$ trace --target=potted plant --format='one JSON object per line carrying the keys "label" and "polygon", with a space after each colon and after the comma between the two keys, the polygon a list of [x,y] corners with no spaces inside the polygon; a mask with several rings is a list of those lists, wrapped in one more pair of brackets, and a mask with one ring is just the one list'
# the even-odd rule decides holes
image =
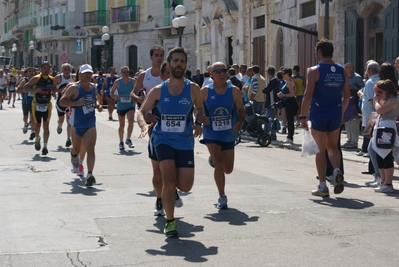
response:
{"label": "potted plant", "polygon": [[73,28],[77,29],[77,30],[81,28],[81,26],[77,25]]}
{"label": "potted plant", "polygon": [[59,30],[60,29],[64,30],[65,28],[65,26],[59,26]]}

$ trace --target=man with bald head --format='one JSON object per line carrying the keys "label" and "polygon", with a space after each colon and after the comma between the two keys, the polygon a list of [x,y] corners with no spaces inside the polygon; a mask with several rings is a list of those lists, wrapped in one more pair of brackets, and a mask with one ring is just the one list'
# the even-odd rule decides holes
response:
{"label": "man with bald head", "polygon": [[[359,97],[357,93],[359,90],[365,86],[363,79],[359,74],[354,71],[354,67],[353,63],[349,62],[344,65],[344,68],[349,77],[350,92],[351,98],[349,104],[353,106],[359,113],[361,112],[358,106]],[[345,123],[345,128],[347,136],[347,142],[341,147],[349,149],[358,149],[358,143],[360,127],[359,126],[360,120],[357,118],[352,120]]]}

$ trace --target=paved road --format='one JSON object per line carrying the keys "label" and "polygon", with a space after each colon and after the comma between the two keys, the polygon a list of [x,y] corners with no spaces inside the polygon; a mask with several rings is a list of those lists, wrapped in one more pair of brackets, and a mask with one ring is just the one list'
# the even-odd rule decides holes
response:
{"label": "paved road", "polygon": [[[265,148],[256,145],[252,139],[245,138],[236,148],[236,166],[234,172],[227,177],[226,193],[229,199],[229,210],[219,210],[215,208],[218,196],[213,180],[213,170],[207,163],[208,154],[204,145],[197,144],[195,148],[196,177],[193,191],[182,195],[184,206],[176,210],[180,239],[166,239],[162,232],[165,219],[152,216],[155,201],[151,181],[152,173],[147,155],[147,140],[137,140],[139,129],[135,126],[133,138],[136,148],[120,153],[118,149],[117,121],[108,121],[106,113],[98,114],[98,135],[96,167],[94,171],[98,184],[90,189],[85,188],[82,181],[70,172],[70,161],[69,150],[64,148],[66,136],[56,134],[56,112],[53,112],[48,156],[42,157],[34,149],[32,141],[27,141],[28,135],[22,135],[22,116],[19,102],[16,109],[8,108],[0,111],[0,138],[1,142],[0,159],[0,266],[189,266],[194,265],[223,266],[399,266],[399,192],[389,195],[375,193],[363,184],[372,177],[359,173],[367,168],[365,158],[356,156],[354,151],[344,151],[346,187],[343,194],[324,199],[311,196],[310,191],[316,186],[314,158],[301,158],[297,145],[294,150],[282,148],[277,141]],[[300,145],[302,130],[298,128],[295,143]],[[398,177],[393,181],[399,189]]]}

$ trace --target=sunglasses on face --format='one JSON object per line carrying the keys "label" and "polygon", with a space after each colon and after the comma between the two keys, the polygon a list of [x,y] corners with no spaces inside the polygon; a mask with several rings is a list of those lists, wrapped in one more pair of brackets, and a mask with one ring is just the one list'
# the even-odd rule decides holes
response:
{"label": "sunglasses on face", "polygon": [[227,73],[228,69],[227,68],[225,69],[216,69],[211,72],[213,72],[219,74],[223,73]]}
{"label": "sunglasses on face", "polygon": [[122,71],[123,74],[129,74],[129,71]]}

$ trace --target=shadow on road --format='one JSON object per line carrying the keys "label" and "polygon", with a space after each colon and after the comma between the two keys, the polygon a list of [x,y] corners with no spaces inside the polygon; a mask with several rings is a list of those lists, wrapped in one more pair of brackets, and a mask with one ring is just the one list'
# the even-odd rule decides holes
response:
{"label": "shadow on road", "polygon": [[122,150],[118,153],[113,153],[113,155],[118,155],[131,156],[143,154],[141,153],[143,152],[139,152],[131,150]]}
{"label": "shadow on road", "polygon": [[[216,255],[218,252],[218,247],[211,246],[213,247],[206,248],[201,242],[190,240],[181,239],[182,237],[185,238],[194,236],[193,232],[202,232],[204,227],[202,226],[197,226],[190,224],[184,222],[176,218],[177,223],[179,228],[178,229],[180,237],[178,238],[168,238],[165,240],[167,244],[163,245],[159,250],[154,249],[150,249],[144,250],[149,254],[155,256],[160,255],[164,256],[183,257],[185,261],[192,262],[205,262],[209,260],[205,256]],[[166,221],[164,217],[157,217],[156,222],[154,225],[159,230],[147,230],[147,231],[156,233],[163,234],[163,229]]]}
{"label": "shadow on road", "polygon": [[249,222],[254,222],[258,221],[259,217],[258,216],[254,216],[250,217],[245,213],[233,208],[230,208],[226,209],[221,209],[216,213],[211,214],[207,214],[204,218],[209,219],[215,222],[227,222],[231,225],[238,225],[236,226],[246,225],[248,221]]}
{"label": "shadow on road", "polygon": [[57,150],[53,150],[59,152],[69,152],[70,150],[70,148],[67,148],[62,146],[58,146]]}
{"label": "shadow on road", "polygon": [[[155,192],[154,190],[150,190],[152,191],[148,191],[147,193],[136,193],[136,195],[146,197],[155,197],[156,195],[155,196]],[[190,192],[184,192],[178,191],[179,196],[186,196],[192,193]]]}
{"label": "shadow on road", "polygon": [[29,142],[28,140],[23,140],[25,141],[21,142],[21,145],[32,145],[33,147],[34,143],[33,141]]}
{"label": "shadow on road", "polygon": [[38,154],[36,154],[36,155],[32,157],[32,161],[36,161],[49,162],[55,160],[57,160],[57,158],[54,158],[46,156],[42,156]]}
{"label": "shadow on road", "polygon": [[[97,187],[86,187],[85,184],[85,179],[83,180],[80,178],[76,178],[70,182],[64,182],[65,185],[67,185],[71,186],[70,192],[61,192],[61,194],[80,194],[88,196],[96,196],[98,192],[101,192],[106,190],[95,188]],[[97,183],[97,184],[93,186],[100,185],[102,185]]]}
{"label": "shadow on road", "polygon": [[311,199],[314,203],[322,205],[334,207],[338,208],[355,209],[363,209],[368,208],[373,206],[375,205],[371,202],[367,201],[358,199],[336,198],[331,198],[325,197],[327,198],[317,199]]}

